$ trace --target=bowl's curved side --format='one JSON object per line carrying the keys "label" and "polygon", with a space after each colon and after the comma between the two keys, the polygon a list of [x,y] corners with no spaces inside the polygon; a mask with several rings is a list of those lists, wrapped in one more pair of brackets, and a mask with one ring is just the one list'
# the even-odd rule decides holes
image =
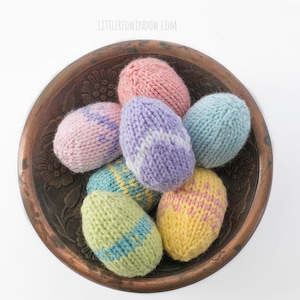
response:
{"label": "bowl's curved side", "polygon": [[[239,80],[224,67],[208,56],[188,47],[168,42],[138,40],[118,43],[101,48],[82,57],[67,67],[52,80],[42,93],[34,105],[26,121],[19,146],[18,168],[20,191],[26,211],[33,226],[44,243],[62,262],[80,274],[93,281],[112,288],[138,292],[152,292],[168,290],[185,286],[204,278],[218,270],[233,258],[244,246],[253,234],[261,219],[267,204],[272,180],[272,149],[266,124],[260,111],[251,95]],[[252,133],[247,143],[246,152],[241,154],[246,162],[247,187],[236,189],[231,201],[234,208],[228,212],[229,225],[225,228],[221,238],[216,242],[211,251],[202,257],[184,265],[165,259],[157,271],[144,278],[131,279],[118,277],[105,269],[93,256],[84,241],[80,229],[79,208],[85,189],[85,185],[89,174],[81,175],[72,174],[56,161],[52,149],[52,139],[58,124],[65,113],[74,108],[96,101],[117,101],[115,90],[118,74],[125,64],[135,57],[153,55],[166,59],[180,74],[186,81],[193,102],[198,100],[201,95],[217,91],[229,91],[244,99],[249,107],[252,115]],[[103,93],[93,90],[92,84],[97,80],[103,83]],[[233,173],[221,168],[218,172],[228,181]],[[236,204],[238,197],[243,197],[243,205]],[[237,215],[236,210],[243,206],[243,214]],[[236,223],[234,230],[229,227]],[[234,169],[238,162],[233,162]],[[247,188],[247,195],[242,195]],[[196,84],[200,77],[202,82]]]}

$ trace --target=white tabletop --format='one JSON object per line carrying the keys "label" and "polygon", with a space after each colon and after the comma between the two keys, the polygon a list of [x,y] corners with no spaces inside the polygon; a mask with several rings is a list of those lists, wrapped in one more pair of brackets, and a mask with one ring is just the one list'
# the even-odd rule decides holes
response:
{"label": "white tabletop", "polygon": [[[56,299],[127,299],[220,299],[224,300],[269,299],[300,299],[299,271],[300,267],[300,227],[299,223],[300,199],[298,194],[300,161],[299,111],[300,107],[300,0],[251,0],[241,1],[227,0],[197,1],[186,1],[182,2],[155,0],[149,2],[135,1],[89,1],[10,1],[0,4],[0,28],[1,48],[0,63],[1,85],[1,115],[0,120],[2,171],[0,175],[2,195],[0,212],[1,232],[0,299]],[[134,39],[157,39],[183,44],[207,54],[228,68],[249,90],[259,105],[267,124],[273,145],[274,163],[273,185],[267,209],[259,226],[245,248],[226,266],[206,279],[187,287],[164,293],[143,295],[113,290],[94,283],[82,277],[61,263],[43,244],[30,223],[23,207],[17,180],[17,155],[21,133],[29,110],[43,89],[55,75],[74,60],[91,51],[112,43]]]}

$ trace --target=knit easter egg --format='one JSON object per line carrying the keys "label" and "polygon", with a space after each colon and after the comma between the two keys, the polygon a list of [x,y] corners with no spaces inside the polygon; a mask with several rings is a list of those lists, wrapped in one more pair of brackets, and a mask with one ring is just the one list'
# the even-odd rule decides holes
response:
{"label": "knit easter egg", "polygon": [[159,100],[142,97],[134,97],[124,105],[121,112],[120,135],[120,141],[122,152],[128,167],[142,184],[152,190],[163,192],[169,191],[180,187],[193,173],[195,162],[194,154],[192,148],[190,138],[186,130],[183,126],[181,118],[177,115],[165,104]]}
{"label": "knit easter egg", "polygon": [[230,93],[215,93],[203,97],[192,106],[183,118],[183,123],[191,138],[193,148],[196,160],[196,165],[207,168],[213,168],[222,166],[234,158],[239,152],[244,145],[248,137],[251,127],[251,120],[250,111],[244,100]]}
{"label": "knit easter egg", "polygon": [[83,234],[89,247],[104,265],[110,270],[119,276],[130,277],[142,276],[146,275],[156,268],[162,257],[163,250],[161,236],[154,222],[131,197],[122,193],[117,193],[102,191],[95,191],[85,197],[81,209]]}
{"label": "knit easter egg", "polygon": [[72,171],[77,173],[81,173],[99,168],[105,164],[112,161],[121,156],[121,150],[119,142],[119,136],[120,114],[121,108],[120,104],[109,102],[99,102],[82,107],[68,113],[60,123],[57,129],[53,142],[53,149],[55,154],[60,161],[64,165]]}
{"label": "knit easter egg", "polygon": [[226,189],[221,180],[212,170],[201,168],[195,168],[194,174],[180,189],[163,194],[157,209],[157,225],[162,237],[164,247],[166,251],[173,259],[185,262],[189,261],[194,258],[205,252],[216,239],[218,237],[223,221],[227,206],[227,194]]}
{"label": "knit easter egg", "polygon": [[119,81],[117,89],[119,100],[119,102],[123,105],[133,97],[136,96],[143,96],[161,100],[173,109],[175,113],[182,117],[190,107],[190,97],[189,92],[183,80],[171,66],[166,61],[151,57],[144,58],[140,58],[132,61],[122,70],[119,77]]}
{"label": "knit easter egg", "polygon": [[140,183],[126,165],[125,161],[126,160],[122,157],[114,161],[105,165],[101,168],[97,170],[91,175],[87,184],[87,193],[89,194],[95,190],[99,190],[122,193],[130,196],[147,212],[156,207],[161,196],[161,193],[151,190]]}

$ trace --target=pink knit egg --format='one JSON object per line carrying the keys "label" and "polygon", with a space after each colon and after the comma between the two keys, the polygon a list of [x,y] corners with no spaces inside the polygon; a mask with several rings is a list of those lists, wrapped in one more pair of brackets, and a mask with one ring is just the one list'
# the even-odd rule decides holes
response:
{"label": "pink knit egg", "polygon": [[161,100],[171,108],[178,115],[182,117],[190,107],[190,97],[188,89],[183,81],[173,68],[164,61],[156,58],[148,57],[146,58],[140,58],[131,62],[121,71],[117,90],[120,103],[123,105],[133,97],[136,96],[143,96]]}
{"label": "pink knit egg", "polygon": [[108,102],[98,102],[100,103],[91,104],[73,111],[66,115],[59,125],[53,141],[53,149],[55,154],[60,161],[64,165],[74,172],[81,173],[98,168],[111,161],[121,156],[121,149],[119,143],[119,130],[121,105],[116,103]]}

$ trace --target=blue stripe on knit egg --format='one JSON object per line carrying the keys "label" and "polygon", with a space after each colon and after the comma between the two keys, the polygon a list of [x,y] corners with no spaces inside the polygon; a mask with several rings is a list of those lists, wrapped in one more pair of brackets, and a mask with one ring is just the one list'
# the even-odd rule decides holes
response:
{"label": "blue stripe on knit egg", "polygon": [[[105,111],[102,107],[99,108],[95,111],[93,111],[94,106],[90,105],[87,105],[81,109],[81,113],[86,117],[88,121],[96,121],[98,125],[105,126],[114,133],[119,132],[119,124],[113,120],[111,120],[108,116],[104,115]],[[110,138],[111,139],[110,141],[111,145],[109,149],[108,149],[102,159],[102,161],[105,161],[112,156],[118,151],[119,145],[119,134],[112,134]],[[99,136],[98,141],[101,143],[108,143],[107,134],[103,135],[103,134]]]}
{"label": "blue stripe on knit egg", "polygon": [[100,250],[94,250],[95,255],[103,262],[110,262],[115,261],[127,256],[129,253],[134,251],[137,247],[141,246],[143,242],[151,231],[154,225],[150,221],[148,215],[144,215],[139,221],[133,229],[122,238],[120,239],[109,248],[105,248]]}
{"label": "blue stripe on knit egg", "polygon": [[94,112],[95,111],[91,111],[93,107],[92,105],[87,105],[81,109],[81,113],[86,117],[88,121],[97,121],[97,124],[100,125],[104,125],[109,129],[113,131],[118,130],[119,130],[119,125],[114,121],[109,118],[109,117],[102,114],[102,109],[98,109],[98,111]]}

